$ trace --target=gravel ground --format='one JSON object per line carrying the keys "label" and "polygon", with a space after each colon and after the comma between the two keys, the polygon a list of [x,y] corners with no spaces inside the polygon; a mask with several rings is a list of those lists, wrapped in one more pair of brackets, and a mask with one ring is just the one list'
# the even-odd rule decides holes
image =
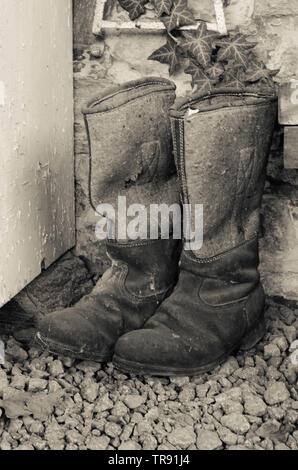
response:
{"label": "gravel ground", "polygon": [[112,364],[103,365],[87,362],[81,362],[62,357],[55,357],[32,348],[26,348],[9,337],[6,342],[6,364],[0,367],[0,450],[85,450],[180,450],[184,449],[229,450],[298,450],[298,391],[297,387],[298,367],[294,365],[296,355],[294,351],[298,327],[298,312],[297,305],[284,306],[269,299],[266,315],[268,332],[263,342],[250,352],[231,357],[211,373],[193,378],[186,377],[172,378],[138,377],[124,375],[115,369]]}

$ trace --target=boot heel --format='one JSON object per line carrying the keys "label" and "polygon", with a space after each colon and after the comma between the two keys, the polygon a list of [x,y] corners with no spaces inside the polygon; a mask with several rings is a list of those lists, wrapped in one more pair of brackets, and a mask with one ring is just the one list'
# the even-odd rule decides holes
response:
{"label": "boot heel", "polygon": [[258,323],[244,338],[240,346],[240,350],[245,351],[247,351],[253,348],[258,343],[259,343],[265,334],[266,330],[265,325],[265,320],[262,318]]}

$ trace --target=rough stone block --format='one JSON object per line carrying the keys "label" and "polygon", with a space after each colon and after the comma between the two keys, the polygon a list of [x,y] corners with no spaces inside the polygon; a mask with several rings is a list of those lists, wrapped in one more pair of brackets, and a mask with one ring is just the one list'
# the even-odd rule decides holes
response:
{"label": "rough stone block", "polygon": [[229,4],[225,10],[225,16],[228,29],[233,29],[238,26],[248,24],[252,19],[254,12],[254,0],[230,0]]}
{"label": "rough stone block", "polygon": [[[281,16],[298,15],[298,4],[296,0],[282,0],[284,1],[276,0],[255,0],[255,15],[266,16],[275,16],[279,17]],[[241,4],[241,0],[237,3]]]}
{"label": "rough stone block", "polygon": [[265,288],[268,295],[282,296],[289,299],[298,299],[298,209],[297,204],[285,198],[274,195],[265,195],[263,204],[264,224],[265,235],[260,241],[260,256],[261,264],[260,268]]}
{"label": "rough stone block", "polygon": [[84,295],[90,292],[93,287],[93,283],[90,278],[90,274],[83,261],[68,252],[67,254],[45,271],[13,299],[25,312],[36,314],[45,314],[60,308],[64,308],[74,304]]}

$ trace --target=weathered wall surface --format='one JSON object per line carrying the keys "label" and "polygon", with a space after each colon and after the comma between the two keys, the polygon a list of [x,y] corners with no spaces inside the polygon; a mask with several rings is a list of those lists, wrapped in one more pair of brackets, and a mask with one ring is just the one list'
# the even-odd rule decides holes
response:
{"label": "weathered wall surface", "polygon": [[[104,43],[97,46],[86,36],[90,47],[81,47],[82,37],[75,46],[76,142],[77,208],[78,239],[76,254],[84,256],[91,264],[93,270],[97,272],[103,269],[102,254],[94,240],[94,227],[96,219],[88,204],[87,189],[88,162],[87,157],[87,143],[80,113],[81,103],[99,90],[103,90],[112,84],[120,84],[126,81],[152,75],[162,76],[168,78],[167,66],[147,60],[148,56],[165,42],[162,34],[123,34],[115,32],[110,32],[105,35]],[[267,293],[292,299],[298,299],[298,170],[284,170],[282,153],[283,135],[281,128],[276,135],[269,163],[266,191],[263,207],[264,219],[264,237],[261,241],[261,271]],[[249,40],[258,42],[257,51],[260,58],[272,69],[281,68],[277,80],[281,83],[298,77],[298,2],[294,0],[231,0],[225,11],[229,31],[239,27],[242,32],[248,35]],[[198,18],[214,21],[213,1],[209,0],[198,1],[189,0],[189,4],[196,12]],[[178,73],[171,78],[176,82],[178,96],[191,92],[190,77],[182,73]],[[127,19],[127,13],[117,7],[112,12],[112,18]],[[100,51],[104,44],[103,54],[100,58],[93,57],[92,52]],[[86,21],[91,17],[85,9],[85,29],[92,28],[91,21],[86,28]],[[148,11],[146,16],[153,17],[153,11]],[[94,9],[94,3],[88,7]],[[75,0],[78,5],[82,2]]]}

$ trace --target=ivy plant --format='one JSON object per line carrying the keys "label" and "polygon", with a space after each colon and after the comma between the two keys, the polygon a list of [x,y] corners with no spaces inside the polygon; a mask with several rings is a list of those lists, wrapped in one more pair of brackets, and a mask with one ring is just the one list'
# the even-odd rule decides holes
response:
{"label": "ivy plant", "polygon": [[258,91],[274,91],[275,85],[273,78],[279,70],[269,70],[257,57],[253,50],[257,44],[248,41],[239,31],[234,31],[223,38],[217,33],[207,30],[206,22],[201,21],[196,31],[181,31],[180,27],[198,23],[197,22],[188,6],[188,0],[118,0],[121,7],[128,11],[130,19],[134,21],[146,12],[146,4],[151,3],[154,8],[159,19],[164,23],[167,33],[166,43],[157,50],[152,53],[148,59],[158,61],[169,66],[170,76],[181,70],[192,76],[192,89],[200,94],[206,94],[219,87]]}

